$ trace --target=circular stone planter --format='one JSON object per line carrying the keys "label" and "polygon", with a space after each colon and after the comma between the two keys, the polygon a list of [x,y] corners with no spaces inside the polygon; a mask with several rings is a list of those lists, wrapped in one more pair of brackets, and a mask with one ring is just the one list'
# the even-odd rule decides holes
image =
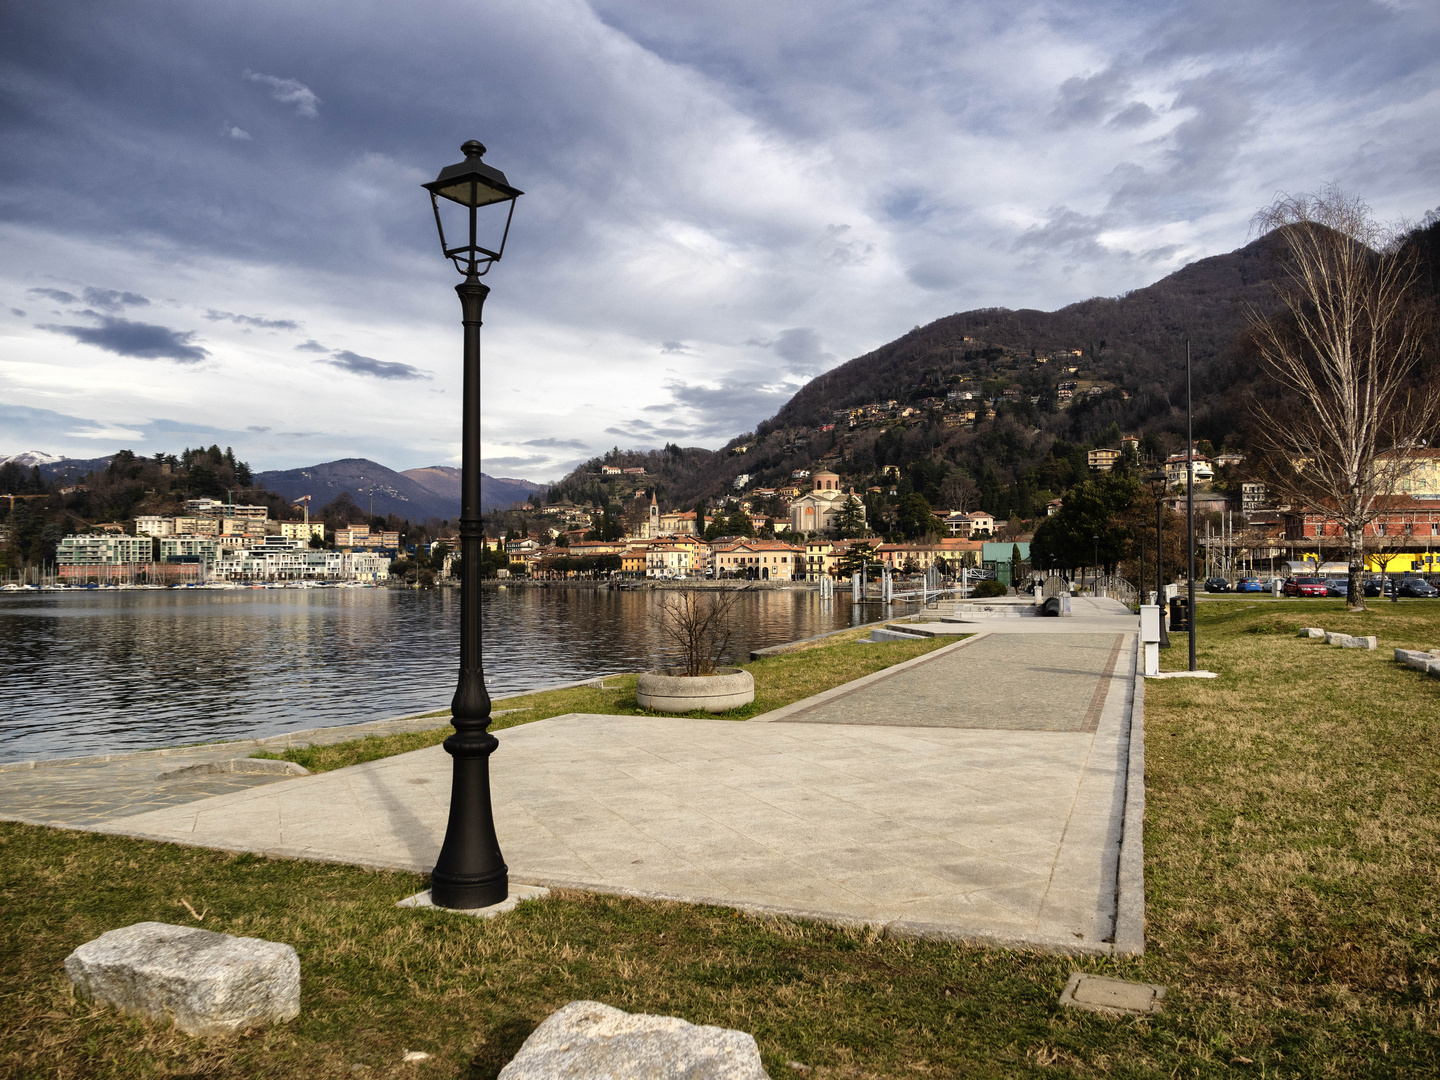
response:
{"label": "circular stone planter", "polygon": [[754,680],[750,672],[737,668],[718,668],[715,674],[706,676],[689,676],[674,673],[676,668],[640,673],[637,685],[637,701],[641,708],[663,712],[685,713],[694,711],[723,712],[751,703],[754,699]]}

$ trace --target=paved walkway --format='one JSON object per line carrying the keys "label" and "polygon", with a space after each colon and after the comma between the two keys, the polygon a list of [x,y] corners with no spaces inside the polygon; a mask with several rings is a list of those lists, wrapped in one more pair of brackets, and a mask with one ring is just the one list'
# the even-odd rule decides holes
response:
{"label": "paved walkway", "polygon": [[[1118,894],[1140,884],[1120,871],[1123,846],[1138,847],[1137,767],[1130,762],[1135,620],[1116,605],[1088,601],[1072,620],[1005,619],[983,626],[981,635],[749,722],[572,714],[505,730],[491,766],[498,832],[514,881],[704,902],[886,927],[890,932],[1096,952],[1138,947],[1137,926],[1117,926]],[[91,823],[93,829],[228,849],[422,871],[431,868],[446,824],[451,761],[438,746],[371,763]]]}

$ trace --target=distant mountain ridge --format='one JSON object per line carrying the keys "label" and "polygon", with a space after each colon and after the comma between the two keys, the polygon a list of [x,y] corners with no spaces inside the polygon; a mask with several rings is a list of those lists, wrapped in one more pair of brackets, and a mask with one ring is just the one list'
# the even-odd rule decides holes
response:
{"label": "distant mountain ridge", "polygon": [[[495,478],[481,472],[481,499],[483,512],[507,508],[514,503],[522,503],[536,495],[543,495],[547,485],[516,478]],[[449,466],[432,466],[404,471],[402,475],[408,477],[437,496],[451,500],[458,510],[461,497],[461,469]]]}
{"label": "distant mountain ridge", "polygon": [[[254,485],[292,500],[312,495],[311,509],[315,512],[343,492],[349,492],[356,505],[368,511],[372,503],[377,514],[395,514],[416,522],[432,518],[455,520],[460,514],[460,468],[436,466],[397,472],[367,458],[350,458],[287,470],[268,470],[254,474]],[[87,473],[106,469],[114,455],[85,459],[73,459],[34,450],[0,457],[0,465],[12,462],[26,469],[38,467],[45,482],[82,479]],[[482,472],[482,512],[503,509],[545,492],[546,485],[518,478],[494,478]]]}
{"label": "distant mountain ridge", "polygon": [[[397,472],[369,459],[348,458],[295,469],[266,471],[255,474],[256,484],[293,500],[311,494],[313,511],[347,491],[358,507],[384,516],[392,513],[415,522],[431,518],[456,520],[460,513],[460,469],[441,465]],[[529,481],[490,477],[482,472],[482,512],[502,509],[545,488]]]}

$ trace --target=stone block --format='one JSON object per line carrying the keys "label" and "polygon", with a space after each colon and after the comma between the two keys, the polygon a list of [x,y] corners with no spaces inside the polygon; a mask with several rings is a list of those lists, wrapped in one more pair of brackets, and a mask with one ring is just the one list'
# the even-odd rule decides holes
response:
{"label": "stone block", "polygon": [[693,1025],[679,1018],[629,1013],[594,1001],[574,1001],[552,1014],[530,1035],[514,1059],[501,1070],[498,1080],[628,1080],[640,1077],[683,1077],[687,1080],[769,1080],[753,1037],[747,1033],[713,1026]]}
{"label": "stone block", "polygon": [[1339,646],[1344,646],[1350,639],[1350,635],[1340,633],[1328,632],[1324,634],[1326,645]]}
{"label": "stone block", "polygon": [[1396,648],[1394,652],[1395,662],[1403,664],[1407,667],[1424,672],[1428,669],[1428,665],[1436,658],[1426,652]]}
{"label": "stone block", "polygon": [[192,1035],[226,1035],[254,1026],[288,1021],[299,1014],[300,966],[296,952],[290,945],[155,922],[144,922],[106,933],[78,947],[65,961],[66,974],[81,995],[112,1004],[124,1011],[160,1019],[171,1018],[178,1029]]}
{"label": "stone block", "polygon": [[1342,647],[1351,648],[1364,649],[1373,651],[1378,648],[1378,639],[1374,636],[1350,636],[1340,643]]}
{"label": "stone block", "polygon": [[1304,628],[1300,628],[1297,635],[1302,638],[1315,639],[1326,637],[1325,631],[1321,628],[1308,627]]}
{"label": "stone block", "polygon": [[1073,972],[1060,997],[1060,1005],[1108,1015],[1129,1016],[1157,1013],[1161,1011],[1166,988],[1160,985],[1133,982],[1078,972]]}
{"label": "stone block", "polygon": [[1440,658],[1433,659],[1427,664],[1426,671],[1429,676],[1433,677],[1440,678]]}

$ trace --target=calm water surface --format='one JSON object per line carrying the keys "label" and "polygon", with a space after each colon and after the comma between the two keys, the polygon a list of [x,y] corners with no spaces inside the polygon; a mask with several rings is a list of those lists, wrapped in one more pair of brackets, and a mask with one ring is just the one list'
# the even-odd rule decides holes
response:
{"label": "calm water surface", "polygon": [[[447,707],[454,688],[458,646],[459,590],[411,591],[376,589],[91,591],[0,594],[0,760],[92,754],[351,723]],[[654,617],[662,593],[513,588],[485,595],[484,620],[487,683],[493,696],[660,665],[664,652]],[[810,590],[745,593],[738,601],[735,655],[880,617],[879,607],[853,608],[846,596],[823,602]]]}

